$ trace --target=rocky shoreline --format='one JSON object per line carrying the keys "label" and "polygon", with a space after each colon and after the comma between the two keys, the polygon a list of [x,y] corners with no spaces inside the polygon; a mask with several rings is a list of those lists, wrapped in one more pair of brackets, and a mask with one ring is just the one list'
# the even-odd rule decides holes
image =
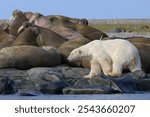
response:
{"label": "rocky shoreline", "polygon": [[111,78],[104,76],[97,76],[91,79],[84,79],[83,76],[89,73],[89,69],[85,68],[81,68],[71,67],[64,65],[63,66],[59,66],[51,68],[43,67],[38,68],[34,68],[27,70],[5,69],[0,70],[0,93],[4,95],[11,94],[16,94],[19,96],[35,96],[43,94],[118,94],[135,93],[133,94],[150,91],[150,85],[149,87],[150,78],[150,74],[147,74],[145,77],[144,74],[141,78],[137,77],[137,73],[128,73],[124,74],[121,78]]}

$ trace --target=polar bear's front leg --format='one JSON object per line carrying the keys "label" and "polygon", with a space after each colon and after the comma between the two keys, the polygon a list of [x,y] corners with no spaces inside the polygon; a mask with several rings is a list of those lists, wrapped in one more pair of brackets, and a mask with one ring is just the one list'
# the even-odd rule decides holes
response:
{"label": "polar bear's front leg", "polygon": [[111,61],[110,57],[104,58],[105,57],[100,57],[98,58],[97,59],[97,60],[101,66],[102,70],[105,75],[109,76],[112,70],[112,59]]}
{"label": "polar bear's front leg", "polygon": [[92,59],[90,63],[91,63],[91,69],[89,74],[83,77],[86,78],[91,78],[101,73],[101,66],[100,65],[96,60]]}

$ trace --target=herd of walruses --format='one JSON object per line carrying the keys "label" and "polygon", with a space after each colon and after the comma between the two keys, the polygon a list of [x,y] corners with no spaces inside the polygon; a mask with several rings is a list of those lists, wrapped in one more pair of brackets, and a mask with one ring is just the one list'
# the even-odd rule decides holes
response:
{"label": "herd of walruses", "polygon": [[[100,40],[98,39],[106,40],[111,39],[103,32],[99,30],[88,25],[88,19],[80,19],[74,18],[58,15],[51,15],[45,16],[39,13],[28,12],[24,12],[19,10],[14,10],[10,19],[8,23],[2,23],[0,26],[0,68],[9,68],[24,69],[28,69],[34,67],[49,67],[63,64],[67,64],[71,66],[83,67],[90,68],[90,62],[87,58],[77,62],[68,62],[67,59],[72,50],[83,45],[88,43],[93,40]],[[141,59],[143,71],[150,74],[150,39],[140,38],[131,38],[127,40],[136,46],[139,52]]]}

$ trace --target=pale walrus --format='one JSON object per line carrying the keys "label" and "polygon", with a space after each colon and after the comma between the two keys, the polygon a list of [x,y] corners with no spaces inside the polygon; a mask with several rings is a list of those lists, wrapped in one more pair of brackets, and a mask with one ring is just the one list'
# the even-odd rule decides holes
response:
{"label": "pale walrus", "polygon": [[58,51],[54,48],[49,46],[46,46],[42,48],[41,47],[29,46],[15,46],[11,47],[7,47],[0,50],[0,67],[1,69],[6,68],[26,69],[28,69],[34,67],[48,67],[55,66],[61,64],[61,56]]}

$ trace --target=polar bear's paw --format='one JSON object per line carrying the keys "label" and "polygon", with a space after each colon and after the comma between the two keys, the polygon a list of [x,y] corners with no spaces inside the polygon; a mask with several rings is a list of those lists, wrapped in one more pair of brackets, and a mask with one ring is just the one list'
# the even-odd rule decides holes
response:
{"label": "polar bear's paw", "polygon": [[91,79],[93,76],[89,74],[90,75],[85,75],[84,78],[87,79]]}

